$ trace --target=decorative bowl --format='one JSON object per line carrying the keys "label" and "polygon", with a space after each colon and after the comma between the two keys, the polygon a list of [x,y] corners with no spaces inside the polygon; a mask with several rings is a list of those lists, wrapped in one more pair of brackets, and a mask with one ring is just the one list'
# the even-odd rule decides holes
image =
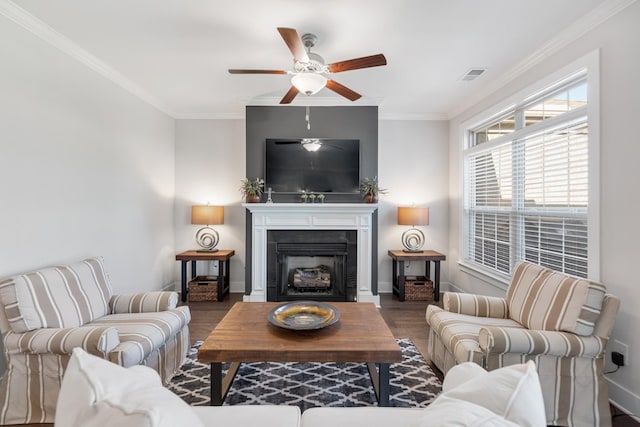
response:
{"label": "decorative bowl", "polygon": [[287,329],[298,330],[307,330],[320,329],[333,324],[339,320],[340,314],[338,310],[333,306],[325,303],[309,301],[297,301],[279,305],[270,311],[268,318],[269,322],[276,326]]}

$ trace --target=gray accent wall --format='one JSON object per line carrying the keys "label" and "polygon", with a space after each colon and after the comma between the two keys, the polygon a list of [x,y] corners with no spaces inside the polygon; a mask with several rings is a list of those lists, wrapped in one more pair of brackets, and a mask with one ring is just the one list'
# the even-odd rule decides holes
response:
{"label": "gray accent wall", "polygon": [[[280,106],[247,106],[246,111],[246,173],[248,178],[264,177],[265,141],[269,138],[315,138],[360,139],[360,178],[377,176],[378,162],[378,108],[374,106],[358,107],[310,107],[310,130],[307,129],[307,123],[305,119],[306,107]],[[329,203],[350,202],[361,202],[361,195],[335,195],[329,194],[324,201]],[[296,195],[274,195],[272,199],[276,202],[295,202],[300,200]]]}
{"label": "gray accent wall", "polygon": [[[360,139],[360,178],[378,176],[378,107],[374,106],[340,107],[336,106],[326,107],[310,107],[310,129],[307,130],[306,107],[290,106],[246,106],[246,174],[249,179],[264,178],[265,142],[267,138],[315,138]],[[251,240],[251,215],[247,212],[246,222],[247,226],[246,245],[245,294],[251,293],[251,273],[250,264]],[[373,236],[372,289],[375,295],[378,291],[377,266],[377,237],[377,210],[373,217]],[[346,195],[327,195],[325,203],[357,203],[362,201],[360,194]],[[295,202],[300,200],[294,195],[273,195],[274,202]],[[267,196],[263,195],[263,203]]]}

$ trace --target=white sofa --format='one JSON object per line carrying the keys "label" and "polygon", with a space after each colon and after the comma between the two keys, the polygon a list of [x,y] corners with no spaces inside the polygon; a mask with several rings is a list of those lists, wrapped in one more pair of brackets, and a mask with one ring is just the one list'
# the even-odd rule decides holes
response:
{"label": "white sofa", "polygon": [[2,335],[7,368],[0,382],[0,424],[47,423],[53,422],[60,385],[73,348],[79,347],[90,353],[125,367],[143,364],[155,369],[163,381],[168,381],[183,362],[189,347],[189,332],[190,312],[188,307],[177,307],[178,295],[174,292],[151,292],[132,295],[114,295],[101,258],[91,258],[70,265],[45,268],[0,280],[0,331]]}
{"label": "white sofa", "polygon": [[191,407],[163,386],[156,372],[143,366],[124,368],[89,354],[77,347],[73,353],[63,380],[57,407],[55,423],[56,427],[175,427],[181,426],[198,427],[212,426],[257,427],[350,427],[354,426],[383,427],[471,426],[534,427],[546,427],[542,393],[535,366],[532,362],[487,372],[476,364],[465,363],[451,369],[443,384],[443,393],[425,409],[363,407],[353,408],[312,408],[301,414],[297,406],[249,406]]}

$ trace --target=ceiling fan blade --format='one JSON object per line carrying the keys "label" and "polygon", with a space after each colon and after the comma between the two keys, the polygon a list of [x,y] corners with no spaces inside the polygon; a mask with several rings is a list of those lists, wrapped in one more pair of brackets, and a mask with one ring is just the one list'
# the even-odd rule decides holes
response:
{"label": "ceiling fan blade", "polygon": [[253,69],[229,69],[228,72],[232,74],[287,74],[287,71],[281,70],[275,70]]}
{"label": "ceiling fan blade", "polygon": [[333,80],[327,80],[326,84],[326,88],[327,88],[352,101],[354,101],[362,97],[356,92],[337,82]]}
{"label": "ceiling fan blade", "polygon": [[301,62],[309,62],[309,58],[306,51],[301,39],[295,29],[291,28],[278,27],[277,29],[280,34],[284,40],[291,52],[295,60]]}
{"label": "ceiling fan blade", "polygon": [[330,64],[328,66],[330,72],[335,73],[352,70],[373,67],[386,65],[387,63],[385,56],[382,54],[378,54],[365,57],[357,58],[349,60],[342,61]]}
{"label": "ceiling fan blade", "polygon": [[288,104],[292,102],[299,92],[297,88],[295,86],[291,86],[289,90],[284,96],[280,102],[280,104]]}

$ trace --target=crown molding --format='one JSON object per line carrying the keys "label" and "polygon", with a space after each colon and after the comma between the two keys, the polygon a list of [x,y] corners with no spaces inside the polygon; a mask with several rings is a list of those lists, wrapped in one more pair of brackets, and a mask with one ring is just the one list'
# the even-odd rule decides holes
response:
{"label": "crown molding", "polygon": [[65,36],[56,31],[39,19],[32,15],[9,0],[0,0],[0,14],[17,24],[38,37],[104,77],[157,109],[174,118],[173,113],[170,108],[159,100],[96,57],[85,50]]}
{"label": "crown molding", "polygon": [[379,114],[379,120],[387,120],[391,121],[393,120],[400,121],[445,121],[449,120],[447,113],[385,113],[383,112]]}
{"label": "crown molding", "polygon": [[246,120],[245,112],[240,113],[195,113],[197,114],[187,113],[183,114],[179,113],[174,116],[174,119],[179,120]]}
{"label": "crown molding", "polygon": [[304,106],[379,106],[383,101],[365,96],[355,101],[349,101],[339,96],[318,96],[320,95],[308,96],[302,95],[297,97],[289,104],[284,105],[280,103],[282,96],[259,96],[246,100],[246,106],[293,106],[295,107]]}
{"label": "crown molding", "polygon": [[466,101],[450,111],[446,116],[450,119],[454,118],[483,99],[523,74],[547,58],[581,37],[588,32],[636,2],[638,0],[607,0],[542,45],[538,49],[497,78],[484,86],[474,94],[467,97]]}

